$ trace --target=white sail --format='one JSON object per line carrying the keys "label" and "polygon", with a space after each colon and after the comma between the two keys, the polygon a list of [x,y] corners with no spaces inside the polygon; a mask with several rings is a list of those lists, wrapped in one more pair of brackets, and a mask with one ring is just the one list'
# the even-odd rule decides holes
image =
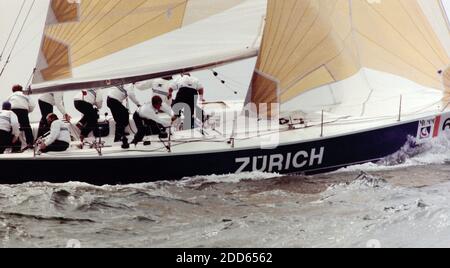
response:
{"label": "white sail", "polygon": [[[185,24],[180,28],[158,36],[153,36],[148,40],[111,53],[101,53],[90,60],[82,60],[83,56],[77,62],[72,58],[65,63],[70,65],[55,71],[49,66],[44,57],[40,57],[39,66],[32,87],[34,93],[59,90],[78,89],[88,87],[102,87],[120,83],[127,83],[179,72],[195,70],[213,66],[224,63],[256,56],[259,46],[259,40],[262,30],[262,26],[266,9],[266,0],[247,0],[245,1],[231,1],[235,6],[203,19],[204,15],[199,18],[189,18],[189,22],[201,19],[200,21]],[[66,49],[61,47],[62,54],[66,53]],[[96,49],[86,53],[97,53]],[[48,70],[53,72],[47,75]]]}
{"label": "white sail", "polygon": [[[23,1],[11,0],[0,0],[0,50],[4,48],[2,59],[0,61],[0,70],[4,68],[3,74],[0,78],[0,99],[5,99],[11,92],[12,85],[17,84],[27,85],[35,67],[40,45],[48,7],[49,0],[36,0],[35,2],[28,0]],[[12,33],[8,42],[8,35]],[[20,9],[23,3],[23,10]],[[6,65],[6,63],[9,56],[9,61]],[[20,33],[20,31],[23,25],[23,29]]]}

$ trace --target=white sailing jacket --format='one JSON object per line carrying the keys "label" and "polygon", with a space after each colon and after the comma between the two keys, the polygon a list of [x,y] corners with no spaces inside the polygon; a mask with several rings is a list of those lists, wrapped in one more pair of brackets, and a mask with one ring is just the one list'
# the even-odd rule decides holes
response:
{"label": "white sailing jacket", "polygon": [[174,83],[176,88],[176,90],[178,90],[184,87],[191,88],[197,90],[203,89],[204,88],[203,86],[197,78],[191,76],[185,75],[181,76],[179,76],[175,79]]}
{"label": "white sailing jacket", "polygon": [[14,137],[19,137],[20,133],[20,127],[17,116],[14,112],[5,110],[4,110],[0,112],[0,130],[6,131],[7,132],[11,132]]}
{"label": "white sailing jacket", "polygon": [[40,100],[49,104],[53,106],[56,106],[60,112],[64,115],[66,114],[66,112],[64,102],[64,98],[63,100],[64,94],[61,92],[56,92],[54,93],[47,93],[40,96],[39,100]]}
{"label": "white sailing jacket", "polygon": [[[140,117],[146,119],[155,121],[155,122],[160,124],[167,128],[168,127],[170,127],[172,123],[171,119],[174,115],[174,114],[173,110],[166,104],[164,102],[161,108],[161,112],[156,110],[151,103],[146,103],[137,110],[138,113]],[[165,119],[161,118],[159,114],[162,112],[165,113],[171,117],[169,119]]]}
{"label": "white sailing jacket", "polygon": [[57,140],[69,143],[71,142],[71,138],[69,128],[67,124],[60,120],[55,120],[51,125],[50,132],[49,136],[48,136],[44,139],[44,143],[48,146],[55,142]]}
{"label": "white sailing jacket", "polygon": [[75,96],[74,100],[79,100],[84,101],[91,104],[96,106],[99,110],[100,109],[102,108],[103,100],[103,96],[101,91],[99,90],[90,89],[88,90],[84,90]]}
{"label": "white sailing jacket", "polygon": [[29,96],[24,95],[23,92],[19,91],[15,92],[10,96],[8,100],[11,104],[12,109],[22,109],[26,110],[30,113],[34,111],[35,105],[32,101]]}
{"label": "white sailing jacket", "polygon": [[151,89],[153,94],[153,96],[157,96],[161,97],[163,101],[169,105],[171,105],[172,100],[168,98],[168,97],[170,93],[170,89],[175,90],[176,85],[173,80],[167,80],[160,78],[156,78],[158,79],[146,80],[148,81],[137,82],[135,85],[137,89],[142,90],[146,90]]}
{"label": "white sailing jacket", "polygon": [[134,85],[130,84],[127,85],[114,87],[113,87],[109,93],[108,97],[115,99],[122,103],[125,99],[129,98],[132,101],[138,106],[140,106],[141,105],[135,94],[134,89]]}

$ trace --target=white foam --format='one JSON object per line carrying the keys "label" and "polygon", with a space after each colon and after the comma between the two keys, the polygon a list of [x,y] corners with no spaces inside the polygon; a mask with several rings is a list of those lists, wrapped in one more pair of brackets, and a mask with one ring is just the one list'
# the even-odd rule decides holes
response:
{"label": "white foam", "polygon": [[377,163],[369,163],[347,167],[336,172],[345,172],[366,171],[368,172],[394,170],[414,166],[440,164],[444,164],[450,161],[450,132],[445,132],[438,137],[418,147],[411,146],[411,141],[408,141],[399,151]]}
{"label": "white foam", "polygon": [[432,247],[449,246],[450,242],[448,238],[450,234],[450,210],[448,192],[450,188],[450,182],[420,189],[393,186],[381,178],[367,176],[350,183],[334,185],[319,195],[321,199],[303,205],[301,209],[301,218],[295,220],[302,222],[302,228],[307,231],[302,243],[308,247],[365,247],[371,245],[370,241],[377,241],[380,247]]}
{"label": "white foam", "polygon": [[249,180],[255,181],[260,180],[264,180],[274,178],[281,177],[281,175],[277,173],[252,172],[245,172],[243,173],[236,174],[220,175],[198,176],[187,178],[185,178],[179,182],[177,182],[178,185],[183,186],[199,184],[210,183],[238,183],[242,181]]}

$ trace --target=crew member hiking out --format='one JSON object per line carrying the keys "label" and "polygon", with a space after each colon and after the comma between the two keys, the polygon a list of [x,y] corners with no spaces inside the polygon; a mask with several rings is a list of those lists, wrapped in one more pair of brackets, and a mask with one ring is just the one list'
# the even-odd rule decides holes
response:
{"label": "crew member hiking out", "polygon": [[[140,107],[135,113],[133,117],[138,131],[135,136],[131,143],[136,145],[141,142],[147,133],[148,128],[151,135],[158,135],[165,132],[167,128],[171,127],[173,121],[175,121],[178,117],[174,115],[174,113],[168,106],[162,105],[163,103],[162,99],[158,96],[154,96],[151,103],[147,103]],[[165,119],[160,117],[160,113],[164,113],[171,117],[169,119]]]}
{"label": "crew member hiking out", "polygon": [[141,105],[135,94],[134,89],[134,85],[130,84],[129,85],[119,86],[112,88],[108,96],[107,101],[107,105],[110,109],[112,113],[114,119],[116,123],[115,134],[114,142],[122,141],[124,146],[127,146],[128,142],[125,133],[125,129],[129,124],[129,109],[123,103],[129,99],[133,102],[140,108]]}
{"label": "crew member hiking out", "polygon": [[159,96],[164,101],[162,102],[168,105],[168,106],[172,106],[173,98],[173,93],[175,85],[173,80],[171,76],[167,76],[167,77],[160,78],[139,82],[138,81],[135,85],[137,89],[142,90],[146,90],[151,89],[152,91],[152,96]]}
{"label": "crew member hiking out", "polygon": [[33,148],[34,140],[33,132],[30,123],[29,117],[29,113],[32,113],[35,107],[34,103],[31,100],[28,96],[24,95],[23,91],[23,87],[19,85],[15,85],[12,89],[13,93],[8,100],[11,104],[13,112],[17,115],[21,130],[25,132],[27,147],[24,149],[29,149]]}
{"label": "crew member hiking out", "polygon": [[[193,129],[195,126],[195,117],[201,119],[203,122],[203,113],[198,104],[199,100],[204,101],[203,97],[204,93],[204,88],[197,78],[193,77],[188,74],[184,74],[176,79],[175,84],[178,92],[174,101],[173,105],[173,109],[176,114],[179,114],[180,111],[184,110],[185,119],[184,126],[189,126]],[[189,109],[189,113],[185,112]]]}
{"label": "crew member hiking out", "polygon": [[4,153],[7,148],[13,148],[12,152],[16,152],[20,151],[20,143],[18,144],[20,132],[20,126],[17,117],[15,113],[11,111],[11,104],[8,102],[4,102],[2,106],[2,110],[0,113],[0,154]]}
{"label": "crew member hiking out", "polygon": [[49,131],[50,131],[50,127],[47,122],[47,116],[53,112],[54,108],[52,107],[56,106],[63,116],[64,120],[70,123],[71,117],[66,111],[64,103],[64,98],[63,100],[64,94],[61,92],[57,92],[53,93],[48,93],[41,95],[38,101],[39,106],[41,113],[41,118],[39,126],[39,129],[37,137],[41,137]]}
{"label": "crew member hiking out", "polygon": [[92,89],[88,90],[84,90],[75,97],[74,102],[75,107],[83,116],[76,126],[81,129],[80,139],[82,145],[85,139],[94,130],[97,125],[99,117],[98,113],[98,109],[102,109],[103,98],[101,93],[99,90]]}
{"label": "crew member hiking out", "polygon": [[69,128],[67,124],[58,118],[59,117],[55,114],[52,113],[47,116],[48,125],[50,125],[50,131],[49,135],[38,142],[40,151],[43,153],[52,152],[61,152],[65,151],[69,148],[71,139]]}

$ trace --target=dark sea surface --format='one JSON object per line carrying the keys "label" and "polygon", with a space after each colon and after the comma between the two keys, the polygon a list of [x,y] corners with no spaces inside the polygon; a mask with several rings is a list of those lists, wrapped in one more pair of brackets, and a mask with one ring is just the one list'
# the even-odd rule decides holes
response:
{"label": "dark sea surface", "polygon": [[236,175],[187,178],[178,182],[164,182],[134,185],[98,187],[74,182],[63,184],[32,183],[20,185],[0,185],[0,247],[196,247],[360,247],[450,247],[450,141],[445,137],[418,149],[405,148],[397,154],[377,164],[368,164],[352,167],[332,173],[314,176],[282,176],[275,174],[251,173]]}

